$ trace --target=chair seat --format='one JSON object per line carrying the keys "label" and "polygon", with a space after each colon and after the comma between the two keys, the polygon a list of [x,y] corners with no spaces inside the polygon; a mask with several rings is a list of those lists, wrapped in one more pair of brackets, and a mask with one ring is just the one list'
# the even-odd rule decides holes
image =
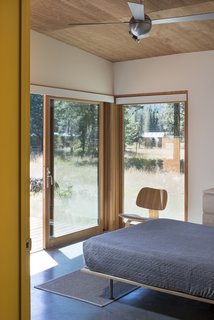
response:
{"label": "chair seat", "polygon": [[134,222],[145,222],[151,220],[152,220],[152,218],[140,216],[141,215],[134,214],[122,213],[118,215],[120,216],[120,217],[124,219],[125,219],[125,226],[127,227],[131,225],[133,221]]}
{"label": "chair seat", "polygon": [[127,219],[135,220],[139,220],[144,221],[151,220],[150,218],[141,216],[136,214],[135,214],[122,213],[118,215],[121,217]]}

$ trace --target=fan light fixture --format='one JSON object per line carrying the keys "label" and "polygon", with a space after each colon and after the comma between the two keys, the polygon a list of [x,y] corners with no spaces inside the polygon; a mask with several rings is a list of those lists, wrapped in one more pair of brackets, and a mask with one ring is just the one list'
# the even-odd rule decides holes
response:
{"label": "fan light fixture", "polygon": [[128,5],[132,14],[132,16],[129,22],[129,33],[132,37],[135,40],[139,42],[142,38],[149,36],[149,33],[151,29],[152,25],[151,18],[150,20],[149,16],[144,13],[144,6],[142,2],[141,0],[141,4],[133,3],[128,1]]}
{"label": "fan light fixture", "polygon": [[149,16],[145,15],[144,18],[144,20],[134,20],[136,19],[132,17],[130,20],[129,25],[129,32],[133,39],[137,41],[140,41],[141,39],[147,37],[151,29],[152,25],[151,18],[150,20]]}

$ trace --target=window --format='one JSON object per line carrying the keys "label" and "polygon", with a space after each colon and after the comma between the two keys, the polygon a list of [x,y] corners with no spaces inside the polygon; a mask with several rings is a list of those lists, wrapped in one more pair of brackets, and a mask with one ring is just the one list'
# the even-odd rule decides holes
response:
{"label": "window", "polygon": [[136,198],[139,191],[142,187],[149,187],[166,189],[168,193],[168,201],[166,209],[160,213],[160,217],[182,220],[186,220],[186,199],[185,195],[186,189],[186,177],[187,173],[185,169],[186,153],[186,118],[187,108],[185,102],[177,102],[173,103],[133,104],[125,104],[122,106],[123,110],[124,132],[124,212],[148,215],[147,211],[136,206]]}
{"label": "window", "polygon": [[102,223],[101,214],[99,206],[99,195],[102,191],[99,187],[99,174],[101,150],[100,147],[100,139],[102,140],[100,133],[100,121],[102,105],[98,103],[92,103],[47,97],[45,105],[45,121],[46,121],[44,133],[45,145],[45,190],[47,225],[47,242],[52,241],[56,242],[58,238],[93,228],[101,227]]}
{"label": "window", "polygon": [[32,251],[37,251],[43,249],[43,192],[42,194],[43,186],[43,95],[35,94],[31,94],[30,99],[30,234],[32,241]]}
{"label": "window", "polygon": [[78,240],[103,231],[103,180],[102,176],[103,172],[103,103],[83,101],[66,98],[55,98],[42,94],[31,94],[30,154],[30,227],[33,246],[31,251],[36,251],[46,248]]}

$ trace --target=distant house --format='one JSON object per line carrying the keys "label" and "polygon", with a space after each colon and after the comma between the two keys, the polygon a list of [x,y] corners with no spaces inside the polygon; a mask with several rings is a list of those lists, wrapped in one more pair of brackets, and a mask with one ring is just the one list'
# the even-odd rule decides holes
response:
{"label": "distant house", "polygon": [[154,147],[157,146],[161,147],[162,145],[162,138],[164,137],[165,133],[166,132],[143,132],[141,136],[145,143],[145,145],[152,146]]}

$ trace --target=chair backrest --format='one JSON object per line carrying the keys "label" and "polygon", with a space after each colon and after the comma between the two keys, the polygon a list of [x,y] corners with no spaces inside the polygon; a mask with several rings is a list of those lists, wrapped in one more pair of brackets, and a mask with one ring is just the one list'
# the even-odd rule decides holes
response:
{"label": "chair backrest", "polygon": [[136,201],[136,205],[140,207],[145,208],[152,210],[164,210],[166,206],[167,202],[167,191],[162,189],[158,189],[146,187],[143,187],[139,192]]}

